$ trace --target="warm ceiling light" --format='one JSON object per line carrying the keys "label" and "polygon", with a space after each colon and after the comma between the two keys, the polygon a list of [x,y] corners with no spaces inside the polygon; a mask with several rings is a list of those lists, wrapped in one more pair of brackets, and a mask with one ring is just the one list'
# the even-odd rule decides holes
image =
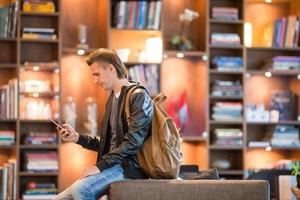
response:
{"label": "warm ceiling light", "polygon": [[265,72],[265,77],[269,78],[273,75],[272,74],[271,72]]}
{"label": "warm ceiling light", "polygon": [[272,0],[265,0],[266,3],[272,3]]}
{"label": "warm ceiling light", "polygon": [[300,74],[298,74],[297,77],[298,80],[300,80]]}
{"label": "warm ceiling light", "polygon": [[33,93],[33,97],[37,98],[38,96],[39,98],[39,93]]}
{"label": "warm ceiling light", "polygon": [[273,147],[269,146],[264,149],[268,152],[269,152],[273,149],[271,148]]}
{"label": "warm ceiling light", "polygon": [[85,51],[82,49],[78,49],[77,52],[78,56],[79,54],[80,56],[85,54]]}
{"label": "warm ceiling light", "polygon": [[39,66],[34,66],[33,69],[33,71],[39,71],[40,67],[39,69]]}
{"label": "warm ceiling light", "polygon": [[184,54],[180,52],[176,54],[177,58],[184,58]]}

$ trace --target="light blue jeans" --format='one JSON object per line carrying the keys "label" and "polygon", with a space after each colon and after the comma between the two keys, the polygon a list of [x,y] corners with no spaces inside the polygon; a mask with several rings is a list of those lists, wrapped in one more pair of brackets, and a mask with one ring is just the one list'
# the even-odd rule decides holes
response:
{"label": "light blue jeans", "polygon": [[79,179],[75,182],[69,187],[55,197],[54,200],[97,200],[108,192],[109,185],[113,182],[128,180],[128,178],[125,178],[123,174],[123,170],[120,164],[113,167],[108,169],[107,169],[102,172],[95,175],[89,176],[85,178],[81,179]]}

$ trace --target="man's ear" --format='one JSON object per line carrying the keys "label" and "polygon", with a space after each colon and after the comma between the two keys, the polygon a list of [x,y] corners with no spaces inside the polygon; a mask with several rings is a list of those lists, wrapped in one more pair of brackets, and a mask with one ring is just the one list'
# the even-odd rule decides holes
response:
{"label": "man's ear", "polygon": [[108,64],[109,71],[114,72],[112,73],[116,74],[116,70],[114,66],[112,64]]}

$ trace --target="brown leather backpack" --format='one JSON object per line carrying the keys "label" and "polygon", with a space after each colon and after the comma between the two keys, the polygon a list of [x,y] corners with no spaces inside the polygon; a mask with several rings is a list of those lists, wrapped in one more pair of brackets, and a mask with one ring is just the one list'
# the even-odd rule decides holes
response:
{"label": "brown leather backpack", "polygon": [[[158,179],[167,178],[177,178],[179,171],[183,158],[180,148],[179,130],[176,127],[174,122],[168,115],[159,105],[166,100],[166,96],[163,94],[158,94],[153,100],[153,116],[151,128],[150,130],[151,132],[149,136],[144,143],[141,149],[137,155],[138,162],[140,166],[149,177]],[[147,92],[144,90],[137,86],[132,86],[134,87],[130,88],[127,94],[125,102],[125,111],[128,124],[130,124],[130,118],[129,99],[132,93],[139,92]]]}

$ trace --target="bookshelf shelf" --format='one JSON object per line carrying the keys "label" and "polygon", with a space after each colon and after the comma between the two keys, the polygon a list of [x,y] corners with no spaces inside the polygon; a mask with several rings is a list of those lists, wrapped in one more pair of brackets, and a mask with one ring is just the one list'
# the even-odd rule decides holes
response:
{"label": "bookshelf shelf", "polygon": [[20,148],[23,149],[50,149],[48,150],[57,149],[58,147],[58,145],[50,145],[46,144],[40,145],[31,145],[27,144],[25,145],[20,145]]}
{"label": "bookshelf shelf", "polygon": [[[20,122],[23,123],[52,123],[50,120],[46,119],[20,119]],[[54,121],[59,121],[57,119]]]}
{"label": "bookshelf shelf", "polygon": [[196,57],[202,58],[207,55],[206,52],[200,51],[180,51],[166,50],[165,52],[164,50],[164,55],[168,57],[178,57],[180,54],[184,56],[185,57],[194,57],[198,58]]}
{"label": "bookshelf shelf", "polygon": [[214,45],[210,44],[209,47],[213,49],[235,49],[242,50],[243,48],[243,46],[241,45],[237,46],[239,45],[234,46],[226,45]]}
{"label": "bookshelf shelf", "polygon": [[7,69],[11,68],[12,69],[17,68],[17,64],[9,63],[0,63],[0,69]]}
{"label": "bookshelf shelf", "polygon": [[128,67],[136,65],[159,65],[162,63],[154,63],[140,62],[125,62],[124,64]]}
{"label": "bookshelf shelf", "polygon": [[247,49],[246,47],[247,51],[300,51],[300,47],[291,48],[287,47],[247,47]]}
{"label": "bookshelf shelf", "polygon": [[44,16],[50,17],[52,16],[57,17],[61,14],[58,12],[52,13],[36,12],[28,12],[20,11],[20,15],[23,16],[39,16],[43,17]]}
{"label": "bookshelf shelf", "polygon": [[210,146],[209,148],[213,150],[243,150],[243,146],[231,146],[217,145],[210,145]]}
{"label": "bookshelf shelf", "polygon": [[[78,48],[69,47],[65,47],[63,48],[62,49],[62,53],[65,54],[77,54],[78,49],[79,50]],[[86,54],[90,53],[97,49],[98,48],[87,48],[89,49],[84,49],[85,53]]]}
{"label": "bookshelf shelf", "polygon": [[271,72],[272,75],[277,76],[296,76],[300,74],[300,70],[274,70],[270,69],[272,70],[247,70],[247,73],[253,75],[265,75],[266,72]]}
{"label": "bookshelf shelf", "polygon": [[16,42],[17,40],[17,38],[0,38],[0,42]]}
{"label": "bookshelf shelf", "polygon": [[120,29],[122,28],[117,28],[111,27],[111,31],[134,31],[143,32],[156,33],[161,31],[162,30],[147,29],[130,29],[128,28],[129,29],[125,28]]}
{"label": "bookshelf shelf", "polygon": [[[39,67],[39,70],[37,71],[48,72],[50,71],[51,72],[59,69],[61,67]],[[27,71],[34,71],[32,66],[26,66],[22,65],[21,64],[20,69],[25,69]]]}
{"label": "bookshelf shelf", "polygon": [[228,75],[243,75],[243,71],[219,71],[215,69],[210,69],[209,72],[211,74],[218,74],[223,75],[221,74]]}
{"label": "bookshelf shelf", "polygon": [[24,172],[20,172],[19,175],[20,176],[36,177],[45,176],[58,176],[58,173],[57,172],[49,173],[34,172],[33,174],[33,172],[29,172],[23,171]]}
{"label": "bookshelf shelf", "polygon": [[20,41],[24,43],[57,43],[60,41],[57,39],[53,40],[55,39],[25,39],[21,38]]}
{"label": "bookshelf shelf", "polygon": [[[35,92],[33,93],[29,92],[31,93],[27,92],[20,92],[20,95],[28,97],[44,98],[53,98],[59,95],[59,92],[47,92],[37,93],[39,92],[35,93]],[[39,96],[34,96],[37,94]]]}
{"label": "bookshelf shelf", "polygon": [[259,126],[263,125],[261,126],[268,125],[293,125],[300,126],[300,121],[280,121],[278,122],[246,122],[248,126],[249,125]]}
{"label": "bookshelf shelf", "polygon": [[242,20],[228,20],[214,19],[210,19],[209,22],[213,24],[242,24],[245,22]]}
{"label": "bookshelf shelf", "polygon": [[[300,147],[278,147],[270,146],[272,150],[285,151],[289,151],[300,150]],[[267,147],[246,147],[249,149],[264,149]]]}
{"label": "bookshelf shelf", "polygon": [[14,149],[18,146],[15,145],[0,145],[0,149]]}
{"label": "bookshelf shelf", "polygon": [[243,100],[243,97],[241,96],[214,96],[210,95],[210,99],[213,100]]}
{"label": "bookshelf shelf", "polygon": [[226,120],[222,121],[210,120],[209,122],[210,124],[223,125],[242,125],[243,123],[244,122],[240,120],[232,121],[224,121]]}
{"label": "bookshelf shelf", "polygon": [[0,123],[13,123],[17,122],[17,119],[0,119]]}

